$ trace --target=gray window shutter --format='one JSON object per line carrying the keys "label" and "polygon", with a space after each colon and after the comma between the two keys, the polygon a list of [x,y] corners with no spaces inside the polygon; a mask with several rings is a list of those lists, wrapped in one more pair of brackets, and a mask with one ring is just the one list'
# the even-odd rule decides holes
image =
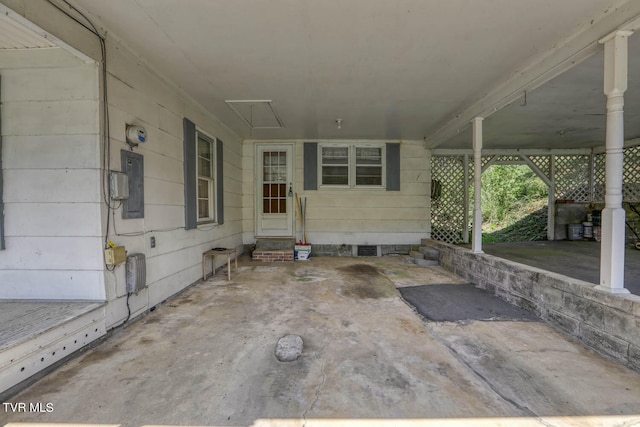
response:
{"label": "gray window shutter", "polygon": [[184,184],[185,206],[185,229],[195,229],[197,226],[197,205],[196,152],[196,128],[195,124],[184,117],[183,124],[184,142],[183,140]]}
{"label": "gray window shutter", "polygon": [[386,143],[386,191],[400,191],[400,143]]}
{"label": "gray window shutter", "polygon": [[216,143],[216,184],[217,188],[216,193],[217,194],[216,201],[216,210],[217,208],[216,219],[218,224],[224,224],[224,203],[223,166],[223,141],[217,138]]}
{"label": "gray window shutter", "polygon": [[318,184],[317,158],[318,154],[318,143],[304,142],[304,190],[317,190]]}

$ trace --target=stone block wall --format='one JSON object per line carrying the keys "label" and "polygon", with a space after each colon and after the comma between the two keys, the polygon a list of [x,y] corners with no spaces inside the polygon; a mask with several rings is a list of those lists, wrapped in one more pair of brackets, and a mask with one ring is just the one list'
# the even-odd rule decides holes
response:
{"label": "stone block wall", "polygon": [[575,337],[597,351],[612,357],[635,369],[640,371],[640,297],[633,295],[615,295],[597,290],[593,284],[486,254],[473,254],[469,249],[431,240],[424,240],[422,245],[437,248],[440,252],[439,261],[442,266],[479,287],[488,290],[499,297],[534,313],[555,327]]}

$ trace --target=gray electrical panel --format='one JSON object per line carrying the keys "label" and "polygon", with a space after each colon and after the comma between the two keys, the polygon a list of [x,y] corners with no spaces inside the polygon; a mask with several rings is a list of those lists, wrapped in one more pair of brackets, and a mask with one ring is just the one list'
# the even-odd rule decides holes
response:
{"label": "gray electrical panel", "polygon": [[121,171],[126,174],[128,178],[128,191],[129,195],[127,199],[123,200],[122,205],[122,219],[144,218],[144,174],[143,155],[125,150],[121,150]]}

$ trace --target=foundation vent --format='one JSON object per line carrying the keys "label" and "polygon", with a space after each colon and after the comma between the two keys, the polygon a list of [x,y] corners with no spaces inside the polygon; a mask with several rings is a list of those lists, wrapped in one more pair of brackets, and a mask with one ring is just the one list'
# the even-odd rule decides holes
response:
{"label": "foundation vent", "polygon": [[128,255],[126,263],[126,289],[128,293],[137,293],[146,286],[146,259],[144,254],[139,253]]}
{"label": "foundation vent", "polygon": [[357,255],[360,256],[370,256],[374,257],[377,256],[377,246],[375,245],[358,245],[357,248]]}

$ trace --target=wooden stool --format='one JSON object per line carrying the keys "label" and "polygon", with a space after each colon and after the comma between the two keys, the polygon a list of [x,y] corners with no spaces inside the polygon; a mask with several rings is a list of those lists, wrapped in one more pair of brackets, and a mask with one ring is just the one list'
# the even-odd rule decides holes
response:
{"label": "wooden stool", "polygon": [[203,253],[203,281],[206,280],[206,261],[209,256],[212,260],[212,276],[215,275],[215,260],[216,256],[227,256],[228,279],[230,282],[231,278],[231,256],[234,255],[235,262],[235,266],[236,272],[238,268],[237,261],[237,255],[236,248],[230,248],[232,249],[216,250],[210,250]]}

